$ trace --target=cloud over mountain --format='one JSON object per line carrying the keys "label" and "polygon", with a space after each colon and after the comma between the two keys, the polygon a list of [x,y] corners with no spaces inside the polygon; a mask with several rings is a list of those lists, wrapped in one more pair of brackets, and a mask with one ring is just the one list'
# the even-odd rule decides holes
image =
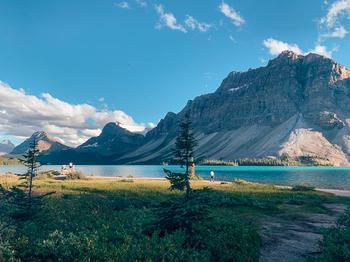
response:
{"label": "cloud over mountain", "polygon": [[44,93],[39,97],[27,94],[22,90],[15,89],[0,81],[0,132],[15,136],[24,138],[29,136],[34,132],[40,130],[46,131],[52,135],[59,138],[68,145],[72,146],[76,146],[82,143],[92,136],[96,136],[101,132],[101,128],[108,122],[119,122],[125,128],[134,132],[142,132],[146,129],[146,125],[135,122],[132,117],[120,110],[111,111],[107,109],[100,110],[88,104],[71,104],[54,97],[48,93]]}
{"label": "cloud over mountain", "polygon": [[303,51],[298,45],[293,43],[293,44],[288,43],[272,38],[268,38],[263,41],[263,44],[267,49],[271,55],[277,55],[286,50],[292,51],[298,54],[303,54],[307,55],[309,53],[314,53],[330,58],[332,57],[332,54],[335,49],[329,50],[328,51],[327,47],[319,43],[316,44],[314,48],[306,52]]}
{"label": "cloud over mountain", "polygon": [[281,53],[282,51],[289,50],[299,54],[303,53],[297,44],[289,44],[285,42],[277,40],[272,38],[268,38],[263,41],[263,45],[268,49],[270,54],[273,55],[277,55]]}

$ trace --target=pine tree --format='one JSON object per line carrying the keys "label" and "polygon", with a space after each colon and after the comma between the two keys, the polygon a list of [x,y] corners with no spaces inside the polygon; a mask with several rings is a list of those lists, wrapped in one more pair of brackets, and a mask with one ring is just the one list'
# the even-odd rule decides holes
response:
{"label": "pine tree", "polygon": [[166,177],[170,182],[171,184],[170,188],[173,189],[182,190],[186,189],[186,199],[190,199],[191,190],[190,179],[191,175],[189,171],[190,166],[194,164],[195,150],[196,145],[197,147],[197,142],[192,131],[191,127],[192,123],[190,117],[188,113],[186,113],[183,119],[180,123],[179,127],[180,127],[179,133],[176,139],[175,146],[173,151],[174,155],[174,161],[182,166],[181,167],[185,166],[185,173],[175,173],[165,169]]}
{"label": "pine tree", "polygon": [[37,160],[40,150],[39,152],[38,146],[38,142],[35,137],[34,139],[30,145],[28,151],[24,154],[22,162],[27,168],[27,172],[25,174],[21,175],[22,179],[26,179],[26,185],[28,189],[28,195],[27,193],[29,206],[31,206],[33,197],[32,198],[33,184],[33,180],[37,173],[38,168],[42,165]]}

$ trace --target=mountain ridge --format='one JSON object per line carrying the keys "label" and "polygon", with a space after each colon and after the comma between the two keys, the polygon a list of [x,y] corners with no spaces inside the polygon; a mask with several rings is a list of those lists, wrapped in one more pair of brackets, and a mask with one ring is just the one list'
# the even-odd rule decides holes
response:
{"label": "mountain ridge", "polygon": [[39,152],[43,154],[49,154],[47,153],[58,151],[65,150],[69,149],[69,147],[63,144],[60,140],[49,135],[47,132],[43,131],[38,131],[34,133],[30,137],[14,148],[10,153],[12,155],[22,155],[27,152],[27,151],[33,142],[35,138],[37,140]]}
{"label": "mountain ridge", "polygon": [[[330,59],[316,54],[300,55],[287,50],[274,59],[270,60],[266,66],[242,72],[231,72],[214,92],[199,96],[189,101],[183,109],[178,114],[169,112],[157,125],[144,136],[135,136],[121,130],[109,135],[104,131],[96,138],[92,138],[78,148],[70,151],[79,160],[79,154],[97,155],[91,161],[102,159],[108,163],[115,164],[158,164],[171,158],[171,150],[177,133],[179,121],[187,111],[191,116],[195,135],[199,142],[197,153],[198,158],[230,160],[247,157],[318,156],[330,160],[336,165],[349,165],[350,149],[350,70]],[[91,150],[96,142],[101,144],[98,150]],[[55,157],[48,156],[48,160],[55,161]],[[89,144],[89,151],[82,150]],[[83,160],[84,163],[89,162],[88,158]],[[64,156],[56,158],[62,160]]]}
{"label": "mountain ridge", "polygon": [[[189,112],[192,118],[194,130],[200,143],[197,151],[200,157],[232,159],[243,157],[259,157],[274,156],[279,157],[284,153],[296,156],[301,154],[316,155],[317,143],[306,138],[315,134],[310,131],[321,133],[317,138],[322,140],[327,150],[321,155],[326,158],[329,153],[337,165],[348,164],[349,142],[349,126],[350,110],[347,104],[350,87],[349,82],[350,70],[330,59],[314,54],[303,56],[287,51],[269,62],[267,66],[249,70],[245,72],[231,72],[215,92],[197,97],[193,100],[190,100],[182,111],[170,117],[180,119],[185,112]],[[289,138],[294,139],[290,136],[301,133],[293,131],[293,127],[289,127],[288,120],[294,117],[302,117],[304,124],[303,138],[307,140],[305,145],[298,149],[299,154],[287,148]],[[162,154],[166,157],[169,151],[163,147],[158,147],[159,151],[151,156],[146,154],[147,150],[143,145],[144,150],[139,148],[140,156],[147,155],[147,157],[138,158],[134,152],[123,158],[133,164],[141,160],[146,162],[152,159],[160,159]],[[174,136],[169,134],[177,127],[170,125],[166,130],[162,127],[162,135],[158,136],[159,139],[174,141]],[[273,129],[279,130],[277,133],[285,137],[286,141],[266,140]],[[158,133],[159,129],[157,126],[151,133]],[[156,152],[149,143],[146,148],[151,149]],[[165,117],[162,121],[167,122],[169,117]],[[342,129],[344,134],[336,134]],[[339,104],[343,110],[339,111]],[[146,134],[146,139],[150,136]]]}

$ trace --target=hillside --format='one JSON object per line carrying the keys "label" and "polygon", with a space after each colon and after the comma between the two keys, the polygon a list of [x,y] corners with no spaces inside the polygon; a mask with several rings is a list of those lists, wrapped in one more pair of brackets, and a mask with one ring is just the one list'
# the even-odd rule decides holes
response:
{"label": "hillside", "polygon": [[69,149],[69,147],[63,144],[57,139],[42,131],[37,131],[39,132],[36,132],[30,137],[23,142],[17,146],[11,151],[11,155],[22,155],[28,150],[29,146],[33,143],[34,139],[36,139],[38,146],[39,151],[43,154],[46,154],[51,153],[56,151],[60,151]]}
{"label": "hillside", "polygon": [[[182,111],[177,114],[170,112],[159,122],[158,126],[147,133],[145,137],[138,135],[133,136],[120,132],[111,133],[106,140],[101,137],[92,139],[72,152],[86,163],[97,163],[98,159],[102,157],[104,162],[122,164],[159,163],[170,158],[179,120],[186,112],[190,112],[196,137],[199,141],[197,156],[202,159],[216,159],[229,160],[241,158],[284,157],[316,156],[331,162],[336,165],[348,165],[350,157],[350,70],[330,59],[316,54],[298,55],[290,51],[285,51],[276,58],[270,61],[267,66],[249,70],[245,72],[231,72],[214,93],[203,95],[189,101]],[[64,155],[57,154],[48,158],[52,163],[57,159],[64,160]],[[101,141],[113,141],[99,147],[95,151],[92,145]],[[88,153],[83,149],[89,148],[88,154],[99,156],[89,160],[81,155]],[[127,136],[127,145],[122,141]]]}

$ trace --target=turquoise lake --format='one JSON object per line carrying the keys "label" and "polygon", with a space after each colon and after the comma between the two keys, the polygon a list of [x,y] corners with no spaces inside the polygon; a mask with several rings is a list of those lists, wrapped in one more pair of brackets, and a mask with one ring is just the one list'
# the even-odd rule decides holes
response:
{"label": "turquoise lake", "polygon": [[[251,166],[247,167],[241,166],[196,166],[196,174],[208,180],[210,170],[215,170],[216,180],[221,180],[230,181],[237,178],[253,181],[267,183],[271,183],[279,185],[307,185],[322,188],[343,189],[350,190],[350,167],[273,167]],[[97,176],[121,176],[148,177],[164,177],[163,166],[154,165],[83,165],[81,166],[76,166],[76,169],[86,174],[93,174]],[[0,166],[0,173],[12,172],[15,173],[24,173],[26,169],[22,166]],[[41,170],[60,170],[61,166],[48,166],[41,166]],[[177,166],[165,166],[165,168],[175,171],[181,169]]]}

